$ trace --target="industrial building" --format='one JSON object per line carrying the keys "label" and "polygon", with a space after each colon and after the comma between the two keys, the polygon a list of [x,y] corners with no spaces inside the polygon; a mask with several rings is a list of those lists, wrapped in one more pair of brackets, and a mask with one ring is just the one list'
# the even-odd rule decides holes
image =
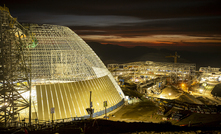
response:
{"label": "industrial building", "polygon": [[201,74],[200,81],[201,83],[206,82],[220,82],[221,80],[221,75],[220,68],[214,68],[209,66],[207,67],[200,67],[199,71]]}
{"label": "industrial building", "polygon": [[195,76],[196,66],[195,64],[181,63],[156,62],[150,61],[143,61],[139,62],[134,62],[122,64],[108,64],[108,68],[112,73],[118,83],[122,86],[126,83],[133,83],[137,85],[137,86],[136,90],[144,94],[161,94],[162,89],[164,88],[166,84],[170,83],[171,84],[180,85],[180,83],[185,83],[189,85],[192,83],[192,80]]}
{"label": "industrial building", "polygon": [[[29,118],[47,121],[52,119],[52,113],[54,120],[76,117],[82,117],[89,118],[89,113],[85,110],[88,108],[92,108],[94,117],[104,114],[105,106],[108,112],[118,107],[124,103],[124,94],[116,82],[111,74],[99,58],[94,52],[77,34],[67,27],[54,25],[48,25],[26,24],[22,25],[14,18],[10,15],[9,10],[5,7],[1,7],[0,14],[0,33],[1,62],[0,74],[1,72],[0,87],[1,94],[0,99],[0,110],[1,122],[6,121],[4,122],[14,121],[20,119]],[[103,106],[105,101],[107,101],[107,105]],[[21,109],[17,109],[20,105]]]}
{"label": "industrial building", "polygon": [[112,72],[113,76],[127,75],[133,77],[135,81],[136,79],[135,80],[136,77],[140,78],[140,76],[144,78],[154,79],[155,78],[159,76],[164,76],[172,78],[171,81],[173,78],[173,84],[174,82],[176,83],[180,80],[185,80],[195,76],[196,66],[195,64],[181,63],[176,63],[160,62],[146,61],[142,61],[140,62],[136,62],[121,64],[108,64],[108,69]]}

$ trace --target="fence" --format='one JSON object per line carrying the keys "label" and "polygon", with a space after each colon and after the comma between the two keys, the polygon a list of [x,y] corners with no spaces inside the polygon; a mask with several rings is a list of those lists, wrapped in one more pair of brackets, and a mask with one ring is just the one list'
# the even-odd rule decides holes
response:
{"label": "fence", "polygon": [[[12,128],[16,129],[17,128],[30,127],[30,126],[35,129],[37,128],[38,130],[41,129],[47,128],[51,127],[52,123],[52,121],[49,120],[49,121],[42,120],[32,119],[31,126],[30,124],[25,122],[25,119],[19,122],[18,121],[16,122],[8,122],[4,128]],[[60,119],[53,120],[53,122],[54,125],[59,124],[75,121],[79,121],[84,120],[90,118],[90,115],[84,115],[86,116],[78,117],[72,117],[68,118]],[[113,106],[106,109],[106,111],[107,113],[112,111],[116,109],[124,104],[124,100],[123,98],[120,102]],[[100,111],[95,113],[93,113],[93,117],[95,117],[100,116],[105,114],[105,110]]]}
{"label": "fence", "polygon": [[[124,104],[124,100],[123,98],[120,102],[113,106],[106,109],[106,111],[107,113],[112,111],[116,109]],[[105,114],[105,110],[101,110],[101,111],[93,113],[93,117],[95,117],[100,116]],[[82,116],[85,118],[83,119],[88,119],[90,116],[91,115]]]}

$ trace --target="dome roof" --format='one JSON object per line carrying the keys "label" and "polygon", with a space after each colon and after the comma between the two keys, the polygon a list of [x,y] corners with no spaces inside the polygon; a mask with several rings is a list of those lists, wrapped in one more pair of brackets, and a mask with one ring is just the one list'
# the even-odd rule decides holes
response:
{"label": "dome roof", "polygon": [[56,80],[63,81],[78,81],[87,80],[100,77],[106,75],[107,75],[108,71],[105,66],[99,58],[94,52],[77,34],[67,27],[63,26],[51,25],[45,24],[40,26],[31,24],[30,27],[30,31],[32,35],[32,42],[34,43],[29,45],[29,49],[31,53],[26,53],[27,56],[31,55],[32,73],[32,79],[40,81],[41,79],[43,80],[58,81]]}
{"label": "dome roof", "polygon": [[111,110],[123,104],[124,94],[111,74],[96,54],[77,34],[67,27],[61,26],[44,24],[40,26],[32,24],[29,27],[31,35],[32,43],[28,45],[29,51],[25,51],[25,56],[31,58],[31,62],[26,65],[31,65],[32,81],[32,100],[36,102],[35,107],[37,107],[38,118],[44,120],[50,119],[50,108],[55,107],[55,119],[67,118],[74,116],[88,116],[86,110],[90,104],[89,101],[90,91],[93,92],[92,98],[94,111],[94,116],[103,114],[103,101],[108,101],[108,108]]}
{"label": "dome roof", "polygon": [[[9,15],[9,9],[0,7],[0,11],[3,15],[0,18],[0,31],[2,36],[1,45],[1,53],[2,57],[0,73],[0,77],[1,81],[0,86],[4,95],[0,96],[0,100],[8,103],[1,103],[0,105],[5,107],[7,112],[0,113],[1,119],[9,119],[9,116],[14,122],[14,116],[19,114],[19,118],[28,118],[31,124],[31,118],[48,121],[52,119],[50,111],[53,107],[54,119],[68,119],[72,120],[72,117],[83,117],[88,118],[89,116],[86,110],[89,108],[94,117],[103,115],[105,111],[109,112],[124,104],[124,94],[116,82],[111,74],[99,58],[89,46],[75,33],[70,29],[68,27],[43,24],[45,25],[29,24],[22,25]],[[13,19],[16,24],[10,24]],[[101,105],[105,102],[108,102],[108,105]],[[9,98],[14,98],[11,100],[7,99]]]}

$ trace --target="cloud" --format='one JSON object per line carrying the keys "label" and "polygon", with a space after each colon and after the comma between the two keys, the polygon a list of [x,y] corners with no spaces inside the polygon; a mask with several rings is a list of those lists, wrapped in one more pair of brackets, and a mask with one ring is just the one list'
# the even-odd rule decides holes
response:
{"label": "cloud", "polygon": [[214,17],[207,16],[205,17],[180,18],[160,19],[148,19],[144,20],[144,19],[136,23],[132,23],[135,21],[127,22],[132,24],[130,25],[125,25],[122,23],[118,23],[118,25],[106,27],[105,28],[97,27],[96,26],[92,28],[90,27],[72,27],[77,29],[75,30],[82,29],[92,29],[96,30],[97,29],[111,32],[115,32],[117,34],[121,34],[122,32],[122,37],[124,34],[129,35],[126,33],[131,33],[131,36],[144,33],[145,34],[164,34],[162,33],[169,34],[176,34],[174,33],[181,34],[192,34],[192,35],[196,34],[201,34],[202,36],[205,34],[215,35],[221,33],[221,27],[219,22],[221,21],[221,16]]}
{"label": "cloud", "polygon": [[58,0],[35,0],[37,1],[29,0],[22,0],[18,1],[14,0],[1,0],[1,3],[8,5],[14,14],[18,11],[26,11],[47,12],[55,14],[70,15],[102,15],[131,16],[145,19],[162,18],[169,18],[197,16],[220,15],[220,8],[221,2],[217,0],[169,0],[165,1],[161,0],[136,0],[138,1],[132,0],[113,0],[109,1],[99,0],[90,1]]}
{"label": "cloud", "polygon": [[57,15],[48,13],[40,12],[34,12],[32,13],[20,14],[16,14],[21,17],[18,19],[22,22],[30,22],[30,21],[34,23],[52,24],[68,26],[81,26],[100,27],[104,27],[120,25],[125,25],[130,26],[134,24],[145,22],[146,21],[135,17],[123,16],[105,15],[107,16],[97,15],[73,15]]}
{"label": "cloud", "polygon": [[169,0],[165,1],[161,0],[140,0],[136,1],[132,0],[121,1],[117,0],[106,1],[102,0],[88,1],[72,1],[64,0],[60,1],[56,0],[52,1],[38,0],[39,1],[24,0],[20,1],[10,0],[1,0],[0,3],[4,2],[10,9],[12,16],[17,17],[19,22],[44,23],[67,26],[74,30],[78,34],[86,40],[97,41],[103,43],[109,43],[132,46],[139,45],[153,45],[157,46],[162,45],[200,45],[198,44],[207,45],[221,45],[220,41],[221,39],[221,10],[220,8],[221,2],[217,0]]}

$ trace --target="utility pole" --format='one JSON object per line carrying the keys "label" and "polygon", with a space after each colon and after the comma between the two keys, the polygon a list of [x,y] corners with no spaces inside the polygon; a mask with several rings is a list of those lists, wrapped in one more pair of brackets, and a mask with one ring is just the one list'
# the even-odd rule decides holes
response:
{"label": "utility pole", "polygon": [[106,109],[107,105],[107,101],[104,101],[105,113],[105,117],[107,120],[107,113]]}
{"label": "utility pole", "polygon": [[[31,112],[32,114],[31,107],[31,100],[32,102],[31,96],[32,98],[31,93],[31,72],[30,75],[30,80],[28,84],[29,84],[30,91],[29,94],[29,124],[31,127]],[[30,65],[30,67],[31,67],[31,66]]]}
{"label": "utility pole", "polygon": [[89,108],[86,108],[87,113],[90,114],[90,119],[94,118],[93,117],[93,114],[94,110],[92,109],[93,105],[91,100],[92,98],[91,99],[92,95],[92,91],[90,91],[90,95],[89,104],[90,105]]}
{"label": "utility pole", "polygon": [[90,91],[90,111],[91,109],[90,116],[91,120],[93,118],[92,107],[92,100],[91,102],[92,91]]}

